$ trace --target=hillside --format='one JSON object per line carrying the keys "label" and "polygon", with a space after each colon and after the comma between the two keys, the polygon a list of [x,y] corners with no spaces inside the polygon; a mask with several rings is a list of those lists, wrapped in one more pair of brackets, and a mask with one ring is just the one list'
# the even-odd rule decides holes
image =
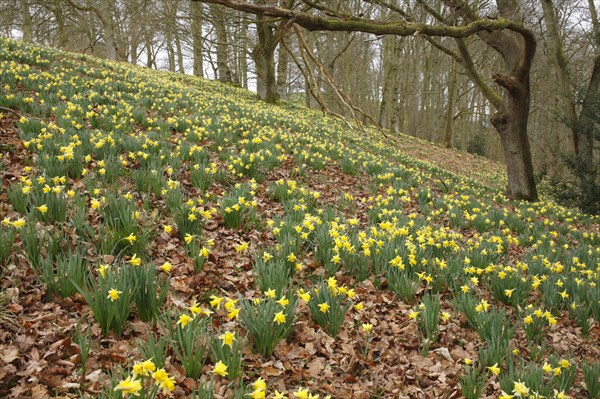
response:
{"label": "hillside", "polygon": [[71,397],[117,398],[143,392],[143,397],[232,397],[433,398],[521,396],[585,397],[591,380],[600,376],[600,234],[597,220],[546,202],[532,204],[511,202],[502,193],[502,166],[401,135],[392,143],[379,132],[354,129],[319,113],[287,104],[272,107],[259,102],[247,91],[188,76],[150,70],[0,39],[0,140],[2,187],[0,194],[0,261],[4,304],[0,332],[0,397]]}

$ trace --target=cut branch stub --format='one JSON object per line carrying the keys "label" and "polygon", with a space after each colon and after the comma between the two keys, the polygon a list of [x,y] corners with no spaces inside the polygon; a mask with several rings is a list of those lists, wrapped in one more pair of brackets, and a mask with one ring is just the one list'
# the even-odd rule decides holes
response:
{"label": "cut branch stub", "polygon": [[509,91],[514,92],[518,91],[519,87],[519,82],[514,77],[509,75],[510,76],[499,74],[494,74],[492,77],[495,82],[500,86]]}

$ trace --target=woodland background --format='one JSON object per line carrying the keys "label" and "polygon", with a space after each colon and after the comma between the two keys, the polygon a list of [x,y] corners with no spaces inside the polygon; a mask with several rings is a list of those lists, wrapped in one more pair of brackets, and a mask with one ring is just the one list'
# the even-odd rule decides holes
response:
{"label": "woodland background", "polygon": [[[385,128],[501,161],[503,157],[499,138],[489,121],[491,106],[479,87],[470,80],[463,67],[442,50],[455,48],[454,38],[424,39],[418,35],[406,37],[380,36],[357,32],[302,32],[306,51],[302,51],[295,29],[277,30],[279,21],[274,19],[258,21],[256,16],[216,5],[195,1],[117,0],[3,0],[0,4],[0,34],[76,52],[90,54],[154,68],[206,77],[256,90],[261,61],[260,52],[262,43],[257,33],[257,23],[270,23],[272,35],[280,35],[275,43],[276,97],[316,108],[325,106],[332,112],[348,117],[357,116],[367,122],[376,122]],[[581,111],[580,104],[590,80],[598,52],[597,11],[593,0],[511,0],[517,7],[517,19],[535,34],[538,45],[531,73],[531,104],[528,132],[536,177],[565,175],[565,156],[574,151],[572,126]],[[399,17],[398,10],[413,21],[435,23],[435,13],[450,19],[454,16],[444,2],[416,0],[370,1],[345,0],[319,2],[342,14],[362,16],[384,21]],[[475,65],[481,76],[493,87],[492,76],[501,61],[495,52],[474,35],[466,40]],[[468,3],[481,17],[497,19],[496,2],[482,0]],[[340,96],[341,90],[361,112],[353,114]],[[297,2],[261,0],[257,4],[296,6]],[[305,95],[310,91],[321,94],[321,105],[312,95]]]}

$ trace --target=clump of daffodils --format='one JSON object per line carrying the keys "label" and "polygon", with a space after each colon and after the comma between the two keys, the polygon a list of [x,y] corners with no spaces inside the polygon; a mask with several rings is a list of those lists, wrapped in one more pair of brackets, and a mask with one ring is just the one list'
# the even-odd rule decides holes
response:
{"label": "clump of daffodils", "polygon": [[349,289],[344,286],[339,286],[337,281],[333,276],[327,280],[320,283],[310,291],[310,295],[311,299],[308,304],[313,320],[318,324],[329,334],[334,337],[337,336],[343,324],[345,316],[348,311],[352,306],[352,300],[356,295],[353,289]]}
{"label": "clump of daffodils", "polygon": [[122,393],[124,398],[129,395],[138,396],[147,392],[152,392],[157,388],[162,390],[165,395],[174,390],[175,384],[174,377],[169,376],[167,372],[162,368],[158,369],[151,358],[144,361],[135,363],[133,367],[132,374],[125,379],[120,381],[113,390]]}

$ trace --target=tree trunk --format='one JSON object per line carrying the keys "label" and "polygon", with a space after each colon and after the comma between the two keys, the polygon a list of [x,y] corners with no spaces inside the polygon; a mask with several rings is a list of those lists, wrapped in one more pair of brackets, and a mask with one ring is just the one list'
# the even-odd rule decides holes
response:
{"label": "tree trunk", "polygon": [[549,57],[554,68],[556,80],[556,91],[554,95],[557,107],[566,119],[569,128],[571,132],[570,136],[571,146],[575,154],[579,153],[579,138],[575,126],[577,119],[573,97],[571,91],[568,73],[566,56],[563,51],[558,31],[558,23],[552,0],[541,0],[546,28],[546,35],[545,40],[550,53]]}
{"label": "tree trunk", "polygon": [[489,119],[499,134],[503,150],[508,179],[508,190],[512,199],[521,200],[537,200],[538,197],[534,179],[530,148],[527,131],[530,102],[530,93],[529,75],[519,81],[511,79],[511,85],[505,93],[504,98],[505,110],[498,111]]}
{"label": "tree trunk", "polygon": [[31,16],[29,8],[29,0],[20,0],[22,16],[22,40],[25,42],[32,42],[33,38],[33,33]]}
{"label": "tree trunk", "polygon": [[580,139],[579,144],[579,152],[582,161],[591,171],[595,167],[594,158],[594,119],[594,115],[597,115],[600,96],[600,55],[597,55],[594,60],[594,65],[592,73],[583,102],[579,122],[577,126],[577,132]]}
{"label": "tree trunk", "polygon": [[130,31],[129,37],[130,47],[130,60],[133,65],[137,65],[139,60],[140,53],[139,51],[145,26],[144,21],[147,17],[147,4],[133,3],[128,12]]}
{"label": "tree trunk", "polygon": [[454,105],[456,90],[457,77],[454,62],[450,71],[450,81],[448,87],[448,99],[445,118],[444,141],[444,146],[447,148],[451,148],[452,144],[453,129],[454,113]]}
{"label": "tree trunk", "polygon": [[225,23],[224,13],[220,5],[211,5],[211,11],[217,39],[217,50],[216,54],[217,58],[217,63],[218,77],[219,81],[231,83],[232,79],[232,75],[228,63],[228,46],[227,33]]}
{"label": "tree trunk", "polygon": [[275,68],[275,53],[276,45],[273,28],[269,18],[259,15],[256,20],[257,36],[257,42],[252,51],[252,57],[255,63],[257,80],[257,95],[259,99],[268,103],[273,103],[278,99],[277,90]]}
{"label": "tree trunk", "polygon": [[[511,198],[518,200],[537,201],[538,197],[533,172],[533,167],[527,129],[530,105],[530,72],[537,45],[533,32],[523,28],[517,33],[513,31],[507,31],[479,32],[478,34],[487,45],[495,50],[503,58],[505,74],[495,74],[492,79],[505,90],[501,99],[483,79],[476,69],[465,43],[462,39],[457,39],[462,63],[466,70],[469,77],[481,89],[482,93],[496,110],[490,121],[499,134],[503,150],[508,179],[508,193]],[[515,17],[517,13],[518,3],[512,0],[496,0],[500,16],[511,19]]]}
{"label": "tree trunk", "polygon": [[394,89],[392,95],[393,99],[391,121],[391,127],[395,133],[398,133],[404,129],[404,104],[406,100],[405,96],[401,94],[402,83],[400,79],[404,74],[399,73],[402,59],[404,39],[402,37],[398,37],[394,47],[394,55],[397,61],[397,71],[394,82]]}
{"label": "tree trunk", "polygon": [[165,31],[165,35],[167,55],[168,65],[168,70],[171,72],[175,72],[175,51],[173,45],[173,38],[169,26]]}
{"label": "tree trunk", "polygon": [[394,100],[393,95],[393,88],[394,82],[397,82],[397,68],[393,68],[399,61],[399,60],[390,48],[399,39],[393,36],[383,37],[382,50],[383,79],[382,86],[381,101],[378,122],[381,127],[385,129],[390,129],[390,112],[391,104]]}
{"label": "tree trunk", "polygon": [[152,68],[153,64],[153,57],[152,42],[150,38],[146,38],[146,44],[145,42],[146,52],[146,67],[150,69]]}
{"label": "tree trunk", "polygon": [[[277,73],[277,79],[276,83],[277,87],[277,91],[279,98],[283,99],[287,99],[287,83],[288,59],[288,55],[284,45],[280,45],[278,50]],[[282,41],[286,40],[285,36]]]}
{"label": "tree trunk", "polygon": [[243,88],[248,89],[248,63],[247,59],[248,39],[247,35],[248,25],[243,16],[241,16],[240,27],[240,52],[239,56],[240,68],[240,82]]}
{"label": "tree trunk", "polygon": [[132,65],[137,65],[138,53],[138,48],[139,44],[136,42],[132,42],[131,45],[131,57],[130,55]]}
{"label": "tree trunk", "polygon": [[106,50],[107,59],[112,60],[116,60],[116,51],[114,30],[113,21],[112,9],[114,4],[112,0],[101,0],[100,5],[100,15],[102,16],[102,20]]}
{"label": "tree trunk", "polygon": [[55,17],[57,27],[58,45],[59,48],[64,49],[66,48],[68,43],[68,39],[65,28],[65,23],[64,19],[63,10],[60,5],[55,4],[52,10]]}
{"label": "tree trunk", "polygon": [[202,14],[201,3],[197,2],[191,2],[192,12],[192,23],[191,30],[192,28],[193,50],[193,73],[195,76],[204,77],[203,68],[203,54],[202,47],[203,43],[202,34]]}
{"label": "tree trunk", "polygon": [[179,36],[179,34],[176,34],[175,36],[176,50],[177,54],[178,72],[182,74],[185,74],[183,58],[183,55],[181,43]]}

